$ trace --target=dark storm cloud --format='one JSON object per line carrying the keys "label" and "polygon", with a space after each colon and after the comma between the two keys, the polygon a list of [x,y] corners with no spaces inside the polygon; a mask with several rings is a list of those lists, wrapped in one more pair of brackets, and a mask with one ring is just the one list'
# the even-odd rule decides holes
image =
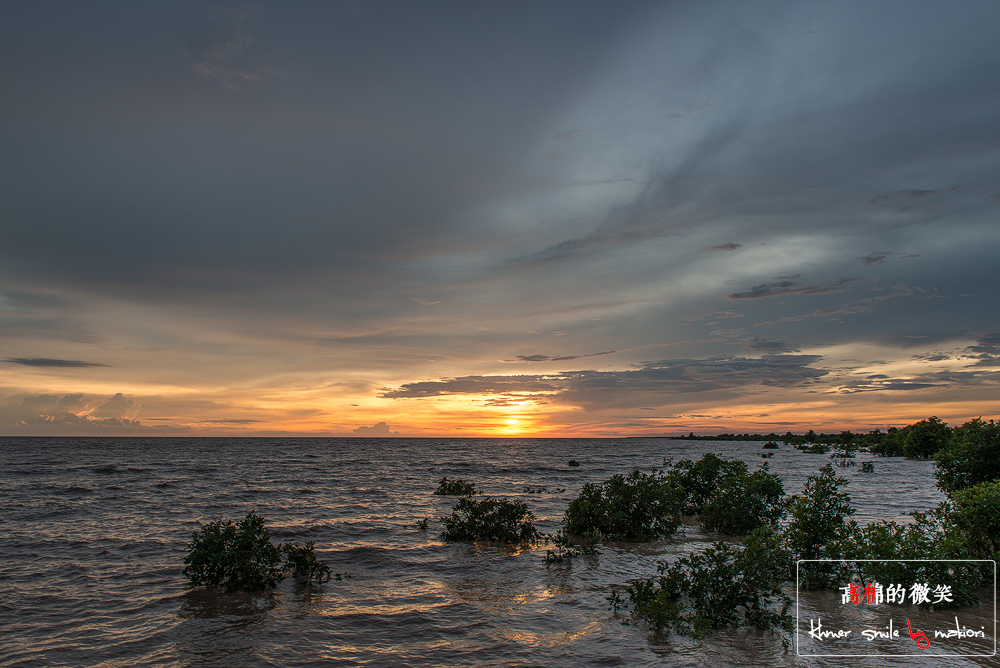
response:
{"label": "dark storm cloud", "polygon": [[530,375],[508,376],[467,376],[437,381],[424,381],[405,384],[395,390],[389,390],[378,396],[382,398],[415,398],[457,394],[505,394],[513,392],[548,393],[561,390],[562,373],[549,376]]}
{"label": "dark storm cloud", "polygon": [[926,353],[914,354],[911,359],[931,362],[938,361],[943,361],[953,359],[953,357],[947,353],[935,352],[930,352]]}
{"label": "dark storm cloud", "polygon": [[823,284],[808,286],[799,286],[795,280],[780,280],[761,284],[754,286],[748,290],[727,295],[729,300],[756,299],[766,297],[789,295],[812,295],[841,293],[847,291],[846,285],[861,279],[855,278],[844,278]]}
{"label": "dark storm cloud", "polygon": [[66,281],[107,294],[208,301],[222,293],[257,293],[275,282],[294,285],[337,276],[361,299],[405,259],[477,248],[497,232],[469,223],[468,206],[526,188],[519,164],[538,142],[552,138],[548,125],[574,99],[604,56],[656,4],[641,2],[610,12],[600,6],[563,3],[404,3],[358,14],[342,3],[268,3],[149,6],[118,2],[113,20],[103,10],[62,3],[63,13],[25,6],[11,11],[0,46],[0,80],[6,82],[0,117],[18,127],[1,141],[7,183],[0,218],[19,223],[6,226],[0,257],[18,267],[17,276]]}
{"label": "dark storm cloud", "polygon": [[913,258],[920,257],[919,255],[905,255],[900,253],[892,252],[874,251],[867,256],[859,258],[865,266],[872,266],[882,264],[889,258],[892,257]]}
{"label": "dark storm cloud", "polygon": [[735,243],[729,242],[724,244],[713,246],[708,250],[719,251],[729,251],[736,250],[742,248],[742,245]]}
{"label": "dark storm cloud", "polygon": [[968,346],[965,350],[965,356],[976,360],[975,366],[1000,366],[1000,333],[995,332],[981,336],[974,345]]}
{"label": "dark storm cloud", "polygon": [[565,361],[613,354],[617,351],[605,351],[601,352],[581,355],[565,356],[556,357],[538,354],[532,355],[516,355],[513,359],[520,362],[552,362]]}
{"label": "dark storm cloud", "polygon": [[664,403],[673,395],[720,390],[732,390],[755,385],[778,387],[794,387],[825,376],[828,371],[809,367],[823,358],[817,355],[764,355],[758,358],[725,357],[648,362],[635,369],[619,371],[580,371],[541,375],[499,376],[474,376],[406,384],[381,394],[382,398],[416,398],[458,394],[543,396],[559,403],[592,407],[602,405],[634,405]]}
{"label": "dark storm cloud", "polygon": [[872,206],[879,206],[895,200],[920,200],[940,194],[945,194],[954,192],[960,188],[956,187],[951,187],[943,190],[929,189],[904,189],[891,193],[883,193],[875,196],[868,200],[868,204]]}
{"label": "dark storm cloud", "polygon": [[875,374],[843,383],[838,386],[838,392],[844,394],[893,391],[898,392],[912,392],[937,389],[952,390],[967,390],[973,388],[990,388],[1000,385],[1000,371],[978,370],[968,370],[960,371],[947,370],[914,374],[909,376],[894,378],[881,374]]}
{"label": "dark storm cloud", "polygon": [[764,351],[769,352],[791,352],[796,349],[784,341],[779,339],[765,338],[755,336],[745,342],[745,344],[748,349],[760,352]]}
{"label": "dark storm cloud", "polygon": [[917,382],[905,380],[859,380],[847,383],[839,388],[839,392],[843,394],[849,394],[862,392],[883,391],[913,391],[924,390],[936,387],[942,387],[943,383],[937,383]]}
{"label": "dark storm cloud", "polygon": [[104,367],[109,365],[73,360],[68,360],[44,358],[10,358],[5,360],[5,362],[35,367],[51,367],[72,368],[95,367]]}
{"label": "dark storm cloud", "polygon": [[[997,57],[994,38],[978,20],[973,31],[942,7],[922,4],[917,12],[906,12],[898,5],[864,6],[869,18],[859,22],[833,12],[794,11],[795,3],[770,5],[754,19],[740,12],[738,4],[702,4],[708,16],[720,8],[730,21],[695,45],[664,27],[657,47],[649,46],[643,56],[670,62],[682,56],[689,68],[662,71],[662,78],[643,98],[657,100],[660,109],[678,101],[670,93],[677,89],[707,92],[697,132],[688,140],[671,143],[667,154],[651,151],[647,178],[631,197],[598,216],[588,233],[569,236],[519,259],[525,261],[553,260],[684,233],[710,220],[743,226],[749,218],[756,234],[770,235],[807,230],[820,234],[829,226],[861,236],[883,236],[870,225],[885,214],[879,210],[859,211],[833,201],[834,197],[871,189],[875,170],[886,170],[885,189],[868,199],[917,205],[938,199],[957,188],[892,187],[902,171],[929,172],[936,181],[963,172],[935,166],[960,151],[982,156],[984,167],[1000,143],[1000,131],[991,119],[997,96],[981,87]],[[946,50],[917,37],[929,31],[942,35],[967,33],[965,37],[988,44],[988,59],[971,58],[965,49]],[[898,57],[905,52],[906,63],[871,78],[873,60]],[[835,35],[848,33],[861,37],[862,49],[843,49]],[[969,7],[984,20],[997,12],[986,3]],[[767,26],[787,21],[786,44]],[[825,27],[802,35],[801,21]],[[977,129],[971,132],[962,115],[968,113]],[[971,168],[982,181],[988,170]],[[650,123],[649,133],[664,132]],[[687,5],[679,4],[676,11],[683,15]],[[957,98],[947,91],[961,90]]]}

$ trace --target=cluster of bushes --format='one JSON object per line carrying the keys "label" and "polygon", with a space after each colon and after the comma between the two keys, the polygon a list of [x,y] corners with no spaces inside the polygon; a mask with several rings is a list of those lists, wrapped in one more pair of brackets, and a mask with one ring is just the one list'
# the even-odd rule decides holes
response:
{"label": "cluster of bushes", "polygon": [[935,453],[935,473],[939,488],[948,493],[971,487],[980,483],[1000,479],[1000,422],[986,421],[977,418],[955,429],[947,445]]}
{"label": "cluster of bushes", "polygon": [[[554,539],[556,550],[547,554],[546,563],[560,562],[578,555],[595,553],[597,540],[644,542],[674,535],[681,525],[681,514],[696,515],[706,530],[732,534],[746,533],[758,527],[773,526],[784,513],[788,503],[780,478],[765,467],[750,474],[746,464],[738,460],[723,460],[711,453],[696,461],[685,460],[664,471],[643,472],[638,470],[614,475],[601,484],[587,483],[576,498],[570,502],[565,512],[564,529]],[[451,516],[442,518],[445,528],[441,538],[452,541],[478,540],[513,543],[530,543],[546,538],[533,527],[534,517],[523,502],[495,498],[476,500],[466,495],[455,505]],[[446,478],[439,489],[445,487]]]}
{"label": "cluster of bushes", "polygon": [[[681,634],[701,637],[717,629],[749,625],[772,631],[777,628],[791,634],[793,621],[788,611],[791,601],[782,591],[780,585],[790,577],[790,557],[779,536],[770,528],[758,528],[751,533],[740,547],[719,541],[700,553],[695,553],[670,565],[658,561],[657,576],[635,580],[625,587],[628,603],[615,591],[608,597],[615,611],[632,606],[631,616],[645,621],[652,629],[663,632],[672,629]],[[788,647],[788,640],[784,637],[783,644]]]}
{"label": "cluster of bushes", "polygon": [[787,599],[780,587],[792,578],[797,561],[799,586],[815,589],[840,586],[847,581],[930,582],[951,585],[952,601],[940,601],[936,607],[956,607],[977,603],[976,591],[992,582],[993,568],[988,562],[942,563],[931,560],[1000,560],[1000,425],[980,420],[965,424],[962,439],[953,441],[937,462],[938,485],[949,497],[933,511],[913,514],[914,522],[906,526],[889,520],[861,526],[849,518],[854,514],[849,495],[840,489],[848,481],[837,476],[829,464],[807,480],[802,495],[785,501],[791,518],[781,531],[773,525],[754,529],[740,547],[718,542],[702,553],[679,560],[671,566],[660,562],[657,576],[632,581],[624,589],[626,599],[617,591],[608,597],[616,611],[631,606],[631,616],[657,630],[700,636],[717,628],[747,624],[772,630],[792,628]]}
{"label": "cluster of bushes", "polygon": [[636,470],[624,475],[618,473],[600,485],[586,483],[577,498],[570,502],[565,514],[565,530],[571,534],[581,535],[596,530],[604,539],[637,542],[647,541],[674,534],[681,524],[680,513],[683,491],[661,474],[656,472],[647,474]]}
{"label": "cluster of bushes", "polygon": [[902,456],[920,458],[931,458],[940,450],[947,447],[953,436],[953,430],[935,415],[926,419],[899,429],[891,426],[884,435],[878,434],[869,447],[872,453],[882,456]]}
{"label": "cluster of bushes", "polygon": [[755,528],[774,525],[784,513],[788,503],[780,478],[765,467],[750,474],[746,464],[738,460],[723,460],[709,452],[698,461],[682,460],[667,470],[648,473],[635,470],[627,474],[615,475],[600,485],[588,483],[568,507],[565,514],[565,528],[568,533],[578,535],[596,531],[606,540],[642,542],[673,535],[681,525],[681,515],[696,515],[705,530],[732,534],[747,533]]}

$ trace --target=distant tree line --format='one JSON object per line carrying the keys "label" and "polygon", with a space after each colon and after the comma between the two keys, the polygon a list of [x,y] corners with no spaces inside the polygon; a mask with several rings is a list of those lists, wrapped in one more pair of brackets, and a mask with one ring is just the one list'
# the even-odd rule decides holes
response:
{"label": "distant tree line", "polygon": [[965,441],[995,424],[992,420],[986,422],[979,418],[968,422],[960,427],[952,428],[934,415],[926,419],[901,428],[889,427],[884,431],[877,429],[864,433],[855,433],[849,430],[836,433],[818,433],[811,429],[803,434],[795,434],[789,431],[782,435],[774,432],[768,434],[746,433],[740,434],[696,435],[692,432],[685,436],[673,437],[684,440],[739,441],[772,441],[797,446],[809,444],[823,444],[852,451],[865,450],[880,456],[900,456],[930,459],[950,445],[954,441]]}

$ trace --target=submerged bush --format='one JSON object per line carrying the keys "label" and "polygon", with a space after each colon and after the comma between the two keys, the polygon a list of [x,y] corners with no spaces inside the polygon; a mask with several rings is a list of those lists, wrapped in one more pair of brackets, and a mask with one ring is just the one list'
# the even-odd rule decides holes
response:
{"label": "submerged bush", "polygon": [[827,546],[829,557],[847,560],[845,564],[838,564],[837,585],[847,582],[913,583],[918,582],[930,582],[951,587],[952,602],[940,601],[934,604],[935,608],[964,606],[977,603],[976,590],[983,583],[979,564],[966,562],[958,563],[938,560],[943,559],[968,558],[963,548],[953,542],[943,521],[945,517],[940,508],[926,513],[913,513],[915,523],[903,526],[893,521],[882,521],[863,526],[850,521],[839,538]]}
{"label": "submerged bush", "polygon": [[[831,557],[828,545],[839,539],[847,528],[846,519],[856,511],[850,504],[850,497],[847,493],[838,491],[840,487],[848,483],[846,479],[837,476],[829,464],[807,479],[802,497],[793,500],[791,506],[792,518],[785,532],[787,542],[797,559],[813,560]],[[802,564],[801,569],[803,588],[821,588],[827,586],[836,577],[834,569],[830,564]]]}
{"label": "submerged bush", "polygon": [[1000,479],[1000,422],[987,421],[978,418],[964,424],[953,431],[953,436],[948,446],[935,453],[935,474],[938,486],[941,490],[950,495],[959,490],[968,488],[983,483]]}
{"label": "submerged bush", "polygon": [[312,541],[302,548],[291,543],[279,545],[272,544],[263,518],[251,511],[245,518],[237,523],[219,520],[202,526],[200,531],[192,531],[192,539],[188,546],[189,552],[184,561],[185,566],[183,573],[194,586],[222,587],[227,591],[257,591],[276,586],[285,577],[285,571],[292,571],[293,575],[321,583],[330,579],[330,570],[325,563],[316,560]]}
{"label": "submerged bush", "polygon": [[703,506],[714,494],[720,479],[725,473],[736,470],[742,465],[745,471],[745,465],[737,460],[724,460],[711,453],[706,453],[697,463],[690,460],[683,460],[673,465],[666,475],[671,482],[683,489],[684,495],[681,512],[687,515],[696,515],[701,513]]}
{"label": "submerged bush", "polygon": [[[737,547],[720,541],[703,551],[681,559],[671,565],[659,561],[656,576],[632,581],[625,589],[628,599],[627,604],[617,592],[608,597],[615,611],[632,605],[632,619],[645,621],[652,629],[662,632],[671,631],[700,638],[717,629],[749,625],[773,631],[779,629],[791,634],[793,621],[788,611],[791,601],[779,587],[789,576],[790,555],[783,546],[779,536],[770,529],[757,529],[747,538],[743,546]],[[783,644],[788,648],[788,640],[783,638]]]}
{"label": "submerged bush", "polygon": [[285,569],[291,571],[293,577],[301,578],[307,581],[326,582],[331,578],[331,570],[327,564],[316,559],[313,541],[309,541],[302,547],[289,543],[283,544],[279,547],[285,556]]}
{"label": "submerged bush", "polygon": [[466,483],[463,479],[450,480],[446,477],[443,477],[438,487],[432,494],[439,495],[470,496],[477,493],[473,483]]}
{"label": "submerged bush", "polygon": [[954,543],[959,543],[969,558],[1000,560],[1000,479],[992,482],[986,482],[954,492],[951,500],[942,505],[941,513],[946,532]]}
{"label": "submerged bush", "polygon": [[748,474],[745,463],[742,468],[734,467],[723,475],[713,495],[704,506],[698,520],[705,530],[729,534],[744,534],[761,527],[775,525],[786,512],[788,502],[785,498],[783,485],[779,476],[771,472],[765,467]]}
{"label": "submerged bush", "polygon": [[577,498],[570,502],[565,513],[565,531],[579,536],[596,530],[604,539],[643,542],[674,534],[680,526],[680,510],[685,491],[659,472],[647,474],[635,470],[626,475],[616,474],[600,485],[586,483]]}
{"label": "submerged bush", "polygon": [[845,520],[855,512],[850,503],[850,497],[847,493],[838,491],[840,487],[848,483],[846,479],[837,476],[828,464],[817,474],[807,478],[802,497],[794,499],[791,506],[792,519],[786,531],[790,545],[800,559],[815,559],[824,558],[826,545],[839,537],[845,526]]}
{"label": "submerged bush", "polygon": [[555,550],[548,550],[544,559],[544,563],[548,564],[565,562],[582,555],[595,555],[599,553],[598,543],[601,537],[596,530],[588,532],[580,536],[578,542],[572,538],[561,529],[552,537]]}
{"label": "submerged bush", "polygon": [[456,504],[450,517],[441,517],[446,529],[440,536],[447,541],[484,541],[519,544],[536,542],[541,539],[541,535],[533,525],[535,517],[528,509],[524,502],[498,498],[489,498],[478,500],[463,496]]}
{"label": "submerged bush", "polygon": [[932,416],[926,419],[906,427],[902,442],[902,452],[904,456],[918,458],[931,458],[940,450],[946,447],[952,438],[952,431],[950,427],[936,416]]}

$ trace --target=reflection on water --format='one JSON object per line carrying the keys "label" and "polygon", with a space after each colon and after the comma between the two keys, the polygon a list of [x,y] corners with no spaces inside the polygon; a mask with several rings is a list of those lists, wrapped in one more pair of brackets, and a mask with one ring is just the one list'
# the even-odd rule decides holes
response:
{"label": "reflection on water", "polygon": [[[401,665],[844,666],[844,658],[806,658],[784,651],[777,636],[749,628],[702,639],[650,635],[643,626],[623,626],[604,600],[611,587],[653,573],[658,559],[673,560],[718,539],[688,521],[682,536],[649,544],[608,543],[600,555],[545,567],[545,545],[516,548],[441,542],[437,536],[456,499],[431,494],[443,476],[471,481],[487,495],[523,500],[537,517],[539,531],[556,532],[567,504],[587,482],[600,482],[615,473],[660,466],[664,459],[696,459],[709,450],[760,467],[760,444],[660,440],[218,439],[0,439],[0,498],[5,506],[0,521],[0,666],[258,666]],[[187,542],[199,523],[221,518],[239,519],[252,509],[265,517],[276,541],[311,542],[333,570],[355,576],[317,589],[288,578],[275,591],[256,595],[191,590],[181,574]],[[943,498],[934,486],[930,462],[875,459],[875,474],[862,474],[859,467],[842,468],[861,523],[882,519],[908,521],[905,513],[932,508]],[[782,448],[766,460],[792,494],[830,458]],[[918,656],[893,659],[891,665],[992,666],[995,658],[929,658]],[[829,591],[804,596],[802,610],[825,619],[843,608]],[[992,611],[985,605],[959,613],[969,627],[992,625]],[[851,666],[886,666],[886,659],[850,658]],[[909,608],[911,622],[929,623],[921,611]],[[414,523],[429,517],[429,531],[419,531]]]}
{"label": "reflection on water", "polygon": [[233,618],[235,623],[249,625],[264,618],[267,612],[276,606],[275,593],[269,592],[251,594],[239,592],[230,593],[216,590],[196,589],[182,595],[178,616],[183,619]]}

